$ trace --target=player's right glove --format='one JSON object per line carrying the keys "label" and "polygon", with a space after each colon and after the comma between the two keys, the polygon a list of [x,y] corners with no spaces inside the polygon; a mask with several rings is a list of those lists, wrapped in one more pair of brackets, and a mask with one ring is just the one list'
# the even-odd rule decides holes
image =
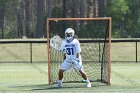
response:
{"label": "player's right glove", "polygon": [[80,62],[79,58],[77,58],[73,60],[75,64],[76,63],[79,63]]}

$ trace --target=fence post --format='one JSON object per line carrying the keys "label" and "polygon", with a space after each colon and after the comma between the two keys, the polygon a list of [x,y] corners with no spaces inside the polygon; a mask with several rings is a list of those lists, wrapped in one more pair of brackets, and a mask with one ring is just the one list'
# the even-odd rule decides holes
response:
{"label": "fence post", "polygon": [[136,42],[136,64],[137,62],[137,40]]}
{"label": "fence post", "polygon": [[99,41],[99,63],[101,63],[101,59],[100,61],[101,56],[100,51],[101,51],[100,46],[101,48],[100,43]]}
{"label": "fence post", "polygon": [[30,43],[30,63],[32,63],[32,43]]}

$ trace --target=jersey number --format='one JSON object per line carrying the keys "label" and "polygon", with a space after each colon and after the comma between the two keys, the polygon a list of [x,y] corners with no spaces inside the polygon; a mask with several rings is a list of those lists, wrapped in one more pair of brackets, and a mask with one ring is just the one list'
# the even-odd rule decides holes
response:
{"label": "jersey number", "polygon": [[67,54],[70,55],[74,55],[74,51],[73,48],[67,48]]}

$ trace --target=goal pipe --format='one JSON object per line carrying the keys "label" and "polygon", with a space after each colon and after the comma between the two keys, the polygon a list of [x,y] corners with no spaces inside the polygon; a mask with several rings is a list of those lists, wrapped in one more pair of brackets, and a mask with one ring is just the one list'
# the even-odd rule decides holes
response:
{"label": "goal pipe", "polygon": [[[74,20],[72,21],[77,21],[80,20],[78,21],[86,20],[84,21],[93,20],[108,20],[109,22],[108,29],[109,27],[109,43],[108,58],[108,79],[109,83],[108,83],[110,86],[110,53],[111,41],[111,37],[112,23],[112,18],[110,17],[99,17],[95,18],[47,18],[46,23],[47,38],[47,40],[49,40],[49,21],[65,21],[65,20],[69,21]],[[50,76],[50,47],[49,42],[47,42],[48,57],[48,79],[49,85],[51,81]]]}

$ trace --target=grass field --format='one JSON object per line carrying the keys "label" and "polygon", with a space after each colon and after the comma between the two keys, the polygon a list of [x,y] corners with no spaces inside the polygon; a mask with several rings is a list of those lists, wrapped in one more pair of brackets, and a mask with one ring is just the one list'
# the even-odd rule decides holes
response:
{"label": "grass field", "polygon": [[138,63],[116,63],[112,63],[111,66],[111,85],[109,86],[104,85],[100,85],[97,83],[92,83],[92,88],[86,88],[83,86],[76,84],[71,85],[73,86],[69,86],[68,84],[62,88],[58,89],[56,88],[52,88],[52,86],[48,85],[47,76],[47,63],[5,63],[0,63],[0,93],[57,93],[81,93],[140,93],[140,72],[139,74],[140,68],[139,69],[140,64]]}
{"label": "grass field", "polygon": [[[112,85],[108,86],[95,82],[92,83],[92,88],[85,88],[84,83],[80,84],[64,84],[64,87],[59,89],[53,87],[53,85],[48,85],[47,64],[47,53],[46,44],[33,44],[32,50],[33,54],[33,63],[30,63],[30,44],[1,44],[0,49],[0,93],[67,93],[117,93],[140,93],[140,72],[139,74],[140,68],[140,63],[131,62],[127,62],[128,61],[135,61],[135,43],[114,43],[112,44],[111,55],[111,61],[113,61],[111,64],[111,84]],[[138,44],[138,62],[140,59],[140,44]],[[114,63],[113,62],[117,60],[118,61],[126,61],[126,62]]]}

